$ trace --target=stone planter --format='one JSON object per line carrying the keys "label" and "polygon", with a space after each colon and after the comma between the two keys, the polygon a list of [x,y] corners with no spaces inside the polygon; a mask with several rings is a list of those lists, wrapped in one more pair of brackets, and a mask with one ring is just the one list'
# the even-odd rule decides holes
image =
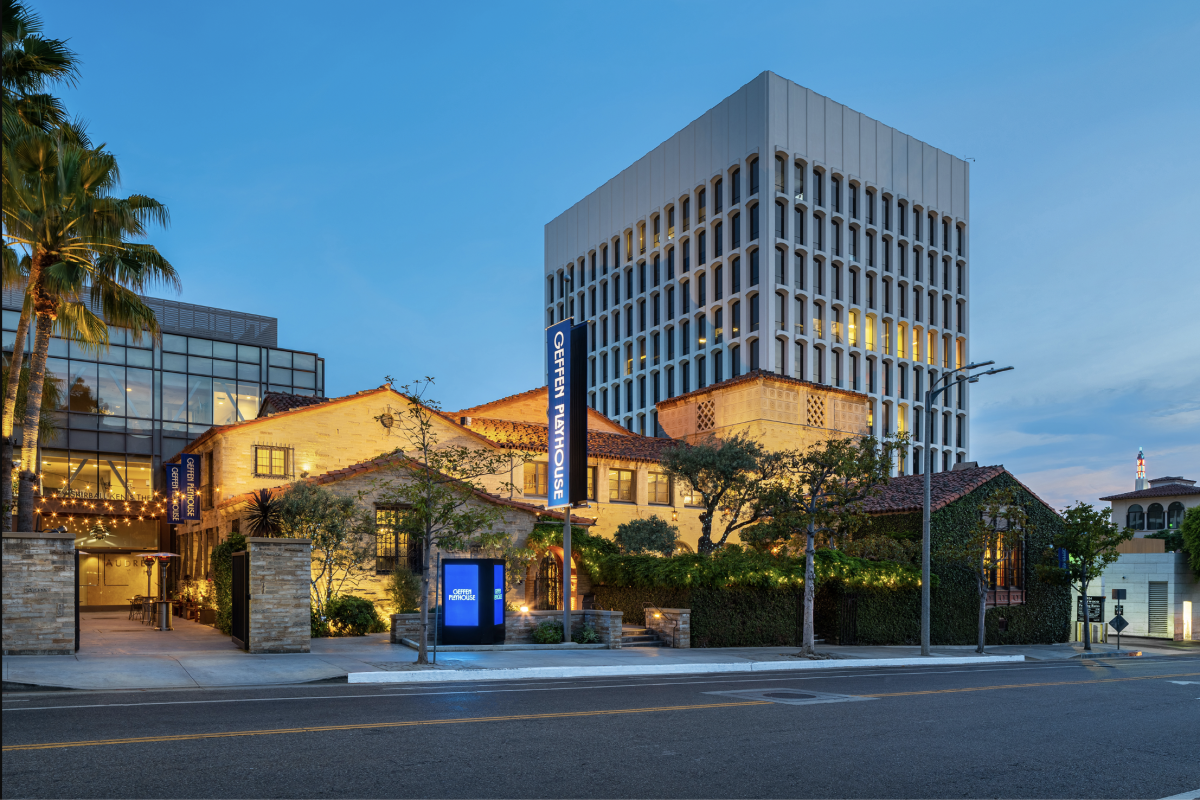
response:
{"label": "stone planter", "polygon": [[[421,632],[420,612],[391,614],[391,629],[390,642],[394,644],[402,644],[402,639],[408,639],[414,641],[419,641]],[[431,612],[430,627],[432,631],[433,623]]]}

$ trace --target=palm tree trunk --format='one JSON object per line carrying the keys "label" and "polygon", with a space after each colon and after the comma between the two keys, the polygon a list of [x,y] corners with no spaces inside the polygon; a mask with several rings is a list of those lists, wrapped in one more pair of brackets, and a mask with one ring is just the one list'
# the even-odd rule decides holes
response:
{"label": "palm tree trunk", "polygon": [[25,344],[28,337],[28,325],[30,315],[23,310],[19,320],[10,367],[9,378],[6,385],[3,403],[2,438],[0,442],[0,499],[2,503],[3,513],[1,522],[3,531],[9,531],[12,526],[13,496],[12,483],[16,402],[22,369]]}
{"label": "palm tree trunk", "polygon": [[44,310],[44,304],[35,299],[37,318],[35,340],[31,360],[25,419],[22,432],[23,444],[21,456],[21,469],[19,478],[18,517],[17,530],[29,532],[34,530],[33,509],[37,480],[37,448],[45,370],[50,334],[54,323],[53,304],[49,305],[50,310]]}
{"label": "palm tree trunk", "polygon": [[804,583],[803,638],[802,654],[810,656],[815,654],[814,617],[815,587],[815,534],[814,525],[810,522],[807,533],[805,581]]}

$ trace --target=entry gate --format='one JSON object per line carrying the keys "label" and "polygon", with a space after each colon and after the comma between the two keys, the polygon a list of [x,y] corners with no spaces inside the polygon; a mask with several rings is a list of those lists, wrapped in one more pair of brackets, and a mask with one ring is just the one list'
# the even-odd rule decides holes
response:
{"label": "entry gate", "polygon": [[250,602],[249,557],[248,551],[232,553],[231,620],[231,632],[233,641],[244,650],[250,650],[250,629],[249,622]]}

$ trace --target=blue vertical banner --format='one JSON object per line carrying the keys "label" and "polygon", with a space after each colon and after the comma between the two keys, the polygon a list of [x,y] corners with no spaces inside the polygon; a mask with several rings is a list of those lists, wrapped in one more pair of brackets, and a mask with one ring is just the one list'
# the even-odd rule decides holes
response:
{"label": "blue vertical banner", "polygon": [[548,508],[560,507],[569,505],[571,450],[570,424],[571,418],[571,337],[572,321],[568,319],[551,326],[547,330],[548,420],[549,470]]}
{"label": "blue vertical banner", "polygon": [[180,464],[166,464],[164,467],[166,479],[165,483],[167,496],[167,522],[176,524],[184,521],[183,514],[183,487]]}
{"label": "blue vertical banner", "polygon": [[506,587],[505,578],[505,565],[496,563],[493,567],[493,600],[494,604],[493,615],[493,625],[503,625],[505,621],[504,615],[505,605],[505,591]]}
{"label": "blue vertical banner", "polygon": [[200,520],[199,493],[200,480],[201,456],[196,454],[180,454],[180,469],[182,477],[183,520],[194,521]]}

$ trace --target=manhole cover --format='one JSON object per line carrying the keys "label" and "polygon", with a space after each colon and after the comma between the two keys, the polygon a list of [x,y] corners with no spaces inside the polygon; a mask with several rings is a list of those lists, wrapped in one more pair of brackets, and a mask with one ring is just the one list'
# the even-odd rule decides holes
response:
{"label": "manhole cover", "polygon": [[815,699],[817,695],[799,693],[797,692],[767,692],[762,694],[763,697],[787,699]]}

